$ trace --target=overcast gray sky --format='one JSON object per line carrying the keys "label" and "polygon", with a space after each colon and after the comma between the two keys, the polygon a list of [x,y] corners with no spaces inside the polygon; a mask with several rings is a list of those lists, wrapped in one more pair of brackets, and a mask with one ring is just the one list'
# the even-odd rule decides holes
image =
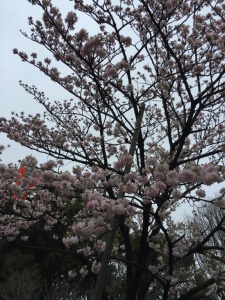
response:
{"label": "overcast gray sky", "polygon": [[[20,50],[25,50],[31,53],[38,47],[20,34],[20,30],[29,31],[27,19],[29,15],[35,15],[40,16],[40,11],[37,10],[37,7],[33,6],[25,0],[0,0],[0,20],[1,24],[0,29],[0,34],[2,41],[0,47],[0,72],[1,76],[0,85],[0,92],[1,116],[9,118],[12,110],[17,112],[24,111],[28,113],[41,111],[41,107],[33,100],[31,95],[27,94],[19,85],[18,81],[21,80],[29,84],[35,84],[43,82],[42,74],[27,64],[22,62],[18,57],[12,53],[12,48],[17,48]],[[31,150],[22,147],[17,144],[10,141],[11,148],[5,151],[2,157],[4,163],[14,162],[15,163],[26,155],[31,153]],[[5,145],[9,143],[5,135],[0,134],[0,143]]]}
{"label": "overcast gray sky", "polygon": [[[48,53],[44,48],[24,37],[20,32],[21,30],[29,33],[28,17],[32,16],[34,20],[42,18],[42,11],[36,6],[32,5],[26,0],[0,0],[0,34],[2,41],[0,45],[0,72],[1,76],[0,85],[0,102],[1,108],[0,113],[1,117],[10,117],[12,111],[19,112],[31,113],[43,112],[42,107],[33,100],[32,96],[25,92],[18,82],[21,80],[29,85],[35,85],[40,91],[44,91],[51,100],[56,100],[64,99],[70,96],[61,87],[54,83],[37,69],[27,63],[22,62],[18,56],[12,53],[12,48],[17,48],[28,53],[36,52],[44,57],[48,57]],[[3,163],[7,163],[11,162],[16,163],[21,159],[32,152],[32,151],[21,146],[13,142],[8,140],[4,134],[0,134],[0,144],[6,145],[10,143],[11,147],[4,152],[2,156]],[[52,0],[60,8],[62,13],[64,14],[73,8],[73,3],[66,0]],[[79,20],[79,27],[87,26],[87,21],[82,16]],[[47,160],[46,156],[35,153],[39,160]],[[93,26],[89,26],[89,29],[94,30]]]}

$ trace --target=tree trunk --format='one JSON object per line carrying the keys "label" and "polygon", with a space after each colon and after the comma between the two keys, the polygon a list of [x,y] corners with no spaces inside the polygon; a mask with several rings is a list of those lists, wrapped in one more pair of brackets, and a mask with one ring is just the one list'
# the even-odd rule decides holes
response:
{"label": "tree trunk", "polygon": [[[103,258],[101,264],[100,270],[98,275],[96,285],[93,294],[93,300],[102,300],[102,295],[106,280],[107,279],[108,267],[110,261],[110,257],[113,247],[115,237],[117,228],[119,224],[121,218],[119,217],[114,217],[111,223],[112,231],[108,233],[107,238],[105,251],[103,253]],[[133,158],[135,152],[136,146],[141,128],[142,121],[144,113],[145,106],[146,105],[142,104],[139,111],[136,122],[136,126],[134,132],[131,142],[129,153]],[[124,173],[124,175],[130,173],[132,163],[126,165]],[[118,198],[120,198],[124,197],[124,193],[118,194]]]}

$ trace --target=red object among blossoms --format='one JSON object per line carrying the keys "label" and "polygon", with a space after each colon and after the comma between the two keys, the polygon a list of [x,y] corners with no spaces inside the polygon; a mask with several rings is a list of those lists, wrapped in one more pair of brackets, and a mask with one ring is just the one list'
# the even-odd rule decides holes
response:
{"label": "red object among blossoms", "polygon": [[[12,196],[14,200],[18,200],[25,201],[29,193],[28,194],[28,190],[32,189],[35,185],[36,184],[29,184],[27,181],[26,183],[22,182],[23,177],[26,175],[26,171],[24,167],[22,166],[20,166],[19,171],[19,177],[17,181],[16,180],[16,184],[20,186],[22,190],[22,193],[25,192],[25,194],[21,196],[15,195]],[[33,170],[31,169],[27,175],[31,174]],[[36,179],[39,181],[40,179],[40,177]]]}

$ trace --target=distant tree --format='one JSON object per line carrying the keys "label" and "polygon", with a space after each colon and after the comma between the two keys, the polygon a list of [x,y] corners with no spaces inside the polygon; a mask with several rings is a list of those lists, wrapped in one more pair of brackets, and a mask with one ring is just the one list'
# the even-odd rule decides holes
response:
{"label": "distant tree", "polygon": [[0,291],[1,289],[0,298],[2,300],[21,299],[25,300],[29,300],[33,299],[35,300],[39,300],[42,293],[43,283],[41,279],[40,272],[40,267],[38,263],[35,263],[35,259],[33,255],[29,254],[23,254],[18,250],[11,249],[10,253],[1,254],[0,259]]}
{"label": "distant tree", "polygon": [[[31,155],[20,162],[26,172],[18,184],[18,169],[12,165],[0,165],[0,220],[5,237],[10,241],[22,233],[22,239],[27,240],[26,230],[41,221],[45,229],[53,239],[60,239],[79,263],[71,268],[69,275],[78,281],[87,275],[93,283],[93,299],[124,299],[128,300],[157,299],[219,299],[216,290],[224,288],[224,269],[219,267],[220,262],[211,256],[216,271],[209,269],[207,278],[195,281],[199,268],[192,260],[199,254],[209,256],[215,250],[219,258],[225,247],[212,244],[218,232],[224,231],[224,216],[204,234],[199,227],[193,227],[194,239],[186,233],[186,226],[183,222],[178,226],[173,220],[171,215],[184,201],[192,205],[210,202],[220,206],[224,205],[225,188],[221,188],[219,196],[207,201],[205,187],[224,182],[225,176],[224,155],[225,147],[224,124],[225,98],[225,1],[193,0],[113,0],[74,0],[74,10],[63,16],[52,0],[27,0],[43,10],[43,19],[36,21],[30,16],[31,34],[22,33],[28,38],[46,48],[52,56],[40,61],[36,53],[27,54],[14,48],[14,52],[24,61],[31,64],[70,93],[70,100],[52,102],[34,86],[22,85],[46,110],[45,114],[27,115],[14,113],[12,120],[0,119],[0,131],[6,133],[9,138],[29,148],[48,155],[54,159],[41,165]],[[124,288],[124,294],[120,294],[120,289],[112,289],[112,281],[116,276],[116,269],[121,271],[118,281]],[[90,22],[85,29],[78,29],[78,15]],[[62,170],[63,161],[73,162],[72,172]],[[96,34],[91,37],[88,28],[96,23]],[[67,67],[68,75],[62,75],[56,66]],[[27,192],[31,195],[29,201],[23,202]]]}
{"label": "distant tree", "polygon": [[[196,207],[194,216],[187,219],[187,233],[194,244],[196,243],[196,239],[198,239],[199,233],[204,237],[210,234],[214,231],[216,231],[212,236],[212,237],[199,253],[195,255],[195,263],[198,269],[198,275],[201,281],[209,279],[213,276],[217,277],[217,274],[221,273],[223,274],[225,269],[225,228],[221,228],[220,230],[216,230],[216,229],[223,219],[225,214],[224,207],[218,207],[219,202],[216,201],[215,206],[211,203],[198,207]],[[223,284],[222,286],[218,285],[219,286],[214,287],[215,299],[221,299],[221,300],[225,298],[225,290]],[[224,277],[224,275],[220,276]]]}

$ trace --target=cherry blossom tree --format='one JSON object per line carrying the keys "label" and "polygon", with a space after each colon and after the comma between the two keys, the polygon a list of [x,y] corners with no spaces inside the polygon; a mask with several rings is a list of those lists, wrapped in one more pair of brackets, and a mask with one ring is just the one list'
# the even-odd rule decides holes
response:
{"label": "cherry blossom tree", "polygon": [[[48,155],[52,160],[40,165],[31,155],[20,162],[27,172],[18,185],[18,166],[0,165],[1,191],[0,218],[4,235],[9,241],[19,236],[26,241],[26,229],[42,222],[53,239],[62,239],[64,244],[80,262],[77,268],[69,272],[70,277],[90,276],[96,284],[93,293],[93,300],[109,299],[110,295],[106,285],[108,273],[107,268],[121,264],[126,272],[123,297],[127,300],[156,299],[218,299],[217,290],[225,289],[224,268],[219,268],[198,284],[195,276],[199,270],[199,265],[192,262],[196,254],[209,255],[215,250],[212,241],[215,235],[224,230],[224,213],[205,235],[196,226],[194,239],[188,234],[185,223],[176,224],[171,215],[185,202],[193,207],[205,203],[225,207],[224,198],[225,188],[219,188],[220,195],[208,201],[206,186],[225,182],[224,154],[225,148],[224,124],[225,86],[225,1],[197,0],[115,0],[74,1],[74,10],[63,16],[51,0],[27,0],[33,5],[40,7],[43,11],[42,21],[29,18],[32,33],[23,35],[46,48],[50,56],[41,61],[36,53],[29,54],[16,49],[12,50],[24,61],[34,66],[68,92],[72,99],[52,102],[35,87],[20,83],[46,110],[45,114],[28,115],[15,113],[10,120],[0,118],[0,130],[13,140],[26,147]],[[96,35],[90,35],[87,29],[78,29],[79,17],[96,24]],[[72,172],[63,170],[63,162],[73,162]],[[26,187],[31,185],[27,202],[20,201],[24,196]],[[59,70],[60,63],[67,69],[67,75],[62,75]],[[221,246],[217,253],[225,250]]]}

